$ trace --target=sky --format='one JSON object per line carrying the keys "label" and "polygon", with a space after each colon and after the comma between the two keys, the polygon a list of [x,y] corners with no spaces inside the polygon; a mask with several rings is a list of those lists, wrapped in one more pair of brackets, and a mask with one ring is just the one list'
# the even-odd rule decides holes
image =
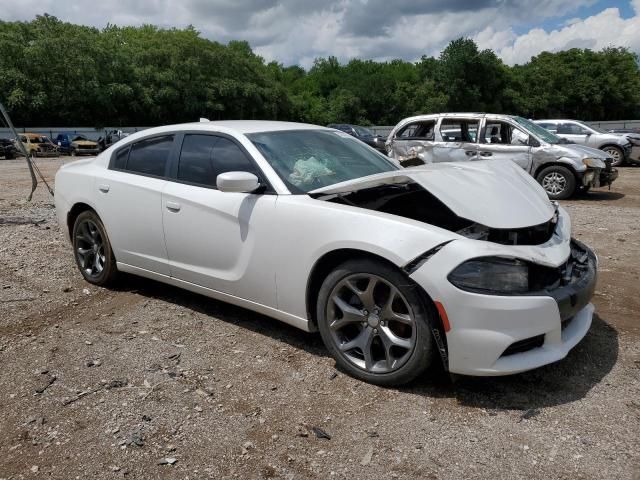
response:
{"label": "sky", "polygon": [[450,41],[460,37],[472,37],[481,49],[491,48],[509,65],[524,63],[542,51],[559,51],[575,47],[599,50],[611,46],[624,46],[640,54],[640,0],[324,0],[101,0],[97,1],[63,0],[0,0],[0,20],[32,20],[36,14],[48,13],[64,21],[102,28],[108,24],[125,25],[154,24],[163,27],[182,27],[193,25],[204,37],[224,43],[233,40],[247,40],[258,55],[285,65],[300,65],[309,69],[315,58],[333,55],[343,62],[353,58],[383,60],[398,58],[413,62],[423,55],[437,56]]}

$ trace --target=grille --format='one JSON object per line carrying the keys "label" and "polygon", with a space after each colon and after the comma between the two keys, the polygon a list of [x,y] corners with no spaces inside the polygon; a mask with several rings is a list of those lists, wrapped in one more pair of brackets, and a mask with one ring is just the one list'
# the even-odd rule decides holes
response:
{"label": "grille", "polygon": [[542,346],[544,342],[544,334],[543,334],[521,340],[513,343],[503,352],[502,357],[525,352]]}

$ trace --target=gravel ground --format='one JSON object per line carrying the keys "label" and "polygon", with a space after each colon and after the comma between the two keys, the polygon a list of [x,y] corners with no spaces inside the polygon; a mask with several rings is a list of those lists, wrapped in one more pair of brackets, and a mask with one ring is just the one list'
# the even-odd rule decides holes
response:
{"label": "gravel ground", "polygon": [[[598,251],[601,267],[595,299],[597,316],[587,337],[561,362],[524,374],[500,378],[453,377],[436,372],[407,388],[385,389],[359,382],[336,370],[317,335],[305,333],[266,317],[154,282],[126,276],[116,290],[97,288],[83,282],[73,263],[72,253],[57,225],[51,200],[41,186],[31,203],[25,202],[30,183],[23,160],[0,162],[0,478],[325,478],[593,478],[640,479],[640,286],[640,168],[624,168],[611,191],[603,190],[563,203],[572,213],[575,235]],[[50,180],[65,158],[37,162]]]}

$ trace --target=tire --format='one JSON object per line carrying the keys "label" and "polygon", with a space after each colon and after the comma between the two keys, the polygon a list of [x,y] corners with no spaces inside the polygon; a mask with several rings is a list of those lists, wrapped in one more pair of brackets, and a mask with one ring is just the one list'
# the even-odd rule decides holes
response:
{"label": "tire", "polygon": [[613,159],[612,164],[613,167],[622,166],[625,162],[624,153],[622,149],[616,146],[609,145],[601,148],[601,150],[610,155]]}
{"label": "tire", "polygon": [[434,361],[436,352],[430,326],[435,310],[423,297],[419,288],[403,273],[396,268],[372,259],[354,259],[343,263],[326,277],[319,291],[316,311],[319,331],[326,347],[340,368],[356,378],[382,386],[393,386],[408,383],[422,374]]}
{"label": "tire", "polygon": [[566,199],[573,195],[576,189],[576,178],[573,172],[567,167],[557,165],[553,165],[542,169],[538,174],[536,179],[542,186],[545,190],[549,198],[553,200],[559,200]]}
{"label": "tire", "polygon": [[70,156],[74,157],[77,156],[76,150],[75,149],[71,149],[70,152]]}
{"label": "tire", "polygon": [[117,273],[116,261],[105,229],[98,215],[90,209],[79,214],[74,223],[72,235],[72,242],[75,261],[78,268],[86,281],[95,285],[104,286],[114,283]]}
{"label": "tire", "polygon": [[13,153],[11,152],[9,152],[5,154],[5,159],[10,160],[10,159],[14,159],[15,157]]}

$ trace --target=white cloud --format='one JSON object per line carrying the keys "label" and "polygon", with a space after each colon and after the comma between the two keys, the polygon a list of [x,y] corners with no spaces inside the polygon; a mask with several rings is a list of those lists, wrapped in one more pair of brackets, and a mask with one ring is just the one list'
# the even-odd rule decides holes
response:
{"label": "white cloud", "polygon": [[102,28],[108,23],[119,25],[155,24],[164,27],[193,25],[208,38],[223,42],[235,39],[248,41],[257,53],[269,60],[309,67],[316,57],[337,56],[342,62],[354,57],[381,60],[397,58],[414,61],[424,55],[437,55],[451,40],[464,36],[475,38],[480,48],[492,48],[509,64],[526,62],[530,57],[544,50],[555,51],[573,47],[586,47],[598,49],[609,46],[625,46],[640,53],[640,0],[629,0],[636,13],[633,18],[624,19],[617,8],[609,8],[588,18],[571,18],[553,31],[533,27],[521,36],[514,33],[522,26],[578,13],[581,6],[593,5],[596,0],[575,0],[571,2],[515,0],[366,0],[140,0],[103,0],[96,2],[73,0],[0,0],[0,20],[32,20],[35,14],[47,12],[63,20]]}
{"label": "white cloud", "polygon": [[[493,33],[486,38],[476,37],[480,45],[491,45],[507,64],[525,63],[532,57],[544,51],[559,51],[571,48],[590,48],[596,50],[613,46],[619,46],[626,47],[636,52],[640,52],[640,0],[635,0],[636,15],[628,19],[622,18],[617,8],[608,8],[597,14],[579,21],[575,21],[562,28],[548,32],[539,28],[535,28],[513,40],[508,40],[509,34],[501,31]],[[500,36],[508,39],[500,45]]]}

